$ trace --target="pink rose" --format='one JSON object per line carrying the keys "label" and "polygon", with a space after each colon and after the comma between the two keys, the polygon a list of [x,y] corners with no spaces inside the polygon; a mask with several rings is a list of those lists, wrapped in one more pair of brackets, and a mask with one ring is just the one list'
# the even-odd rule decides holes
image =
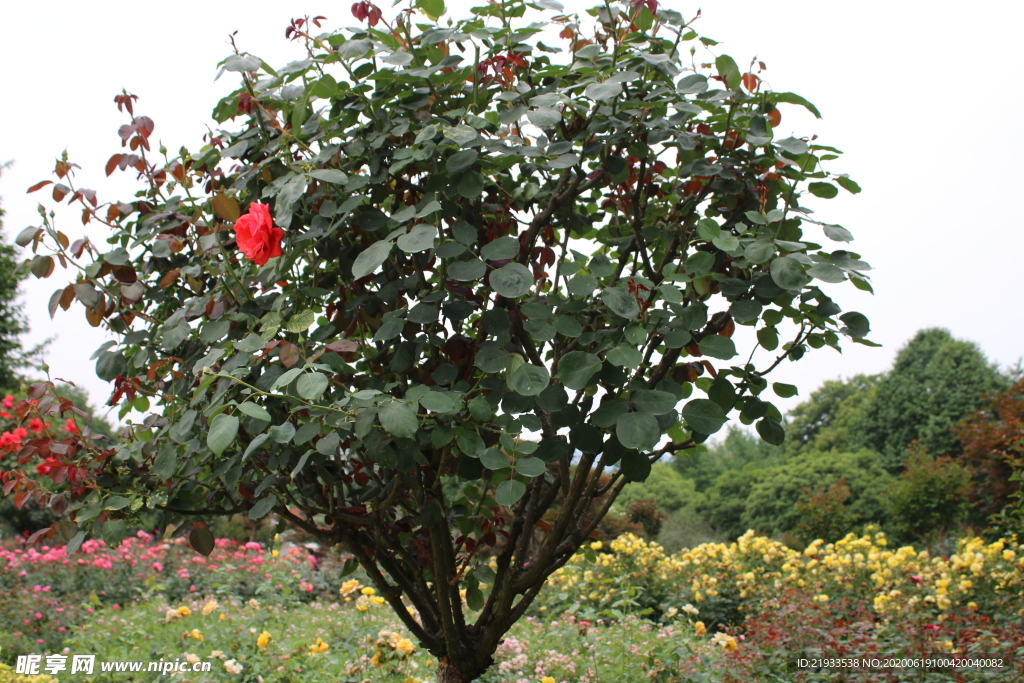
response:
{"label": "pink rose", "polygon": [[260,266],[265,265],[269,259],[280,256],[282,252],[280,244],[285,232],[281,229],[273,226],[273,222],[268,205],[256,203],[251,203],[248,213],[239,217],[235,224],[236,241],[243,254]]}

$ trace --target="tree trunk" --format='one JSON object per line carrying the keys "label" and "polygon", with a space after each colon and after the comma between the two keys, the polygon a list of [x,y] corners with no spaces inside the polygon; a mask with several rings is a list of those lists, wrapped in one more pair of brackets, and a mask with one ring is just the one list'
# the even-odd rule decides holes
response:
{"label": "tree trunk", "polygon": [[440,657],[437,672],[437,683],[470,683],[471,679],[463,675],[459,668],[452,663],[447,657]]}

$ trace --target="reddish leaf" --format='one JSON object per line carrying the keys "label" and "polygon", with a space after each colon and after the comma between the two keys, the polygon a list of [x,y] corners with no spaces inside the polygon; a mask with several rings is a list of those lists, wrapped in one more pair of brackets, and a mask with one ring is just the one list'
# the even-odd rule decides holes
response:
{"label": "reddish leaf", "polygon": [[52,193],[53,200],[58,202],[62,201],[65,196],[70,192],[70,188],[62,184],[55,184]]}
{"label": "reddish leaf", "polygon": [[177,269],[172,269],[163,276],[159,282],[159,287],[162,289],[166,289],[176,282],[180,275],[180,271]]}
{"label": "reddish leaf", "polygon": [[744,88],[749,92],[754,92],[757,88],[760,81],[759,77],[751,73],[743,74],[741,81]]}
{"label": "reddish leaf", "polygon": [[53,184],[51,180],[44,180],[30,187],[27,191],[27,193],[31,193],[36,191],[47,185]]}
{"label": "reddish leaf", "polygon": [[111,156],[106,165],[105,170],[107,176],[110,176],[120,163],[124,155],[122,154],[115,154]]}
{"label": "reddish leaf", "polygon": [[326,348],[339,354],[353,353],[359,348],[357,343],[348,339],[340,339],[326,345]]}
{"label": "reddish leaf", "polygon": [[290,342],[283,341],[279,347],[279,356],[283,365],[287,368],[291,368],[299,362],[301,358],[298,346]]}

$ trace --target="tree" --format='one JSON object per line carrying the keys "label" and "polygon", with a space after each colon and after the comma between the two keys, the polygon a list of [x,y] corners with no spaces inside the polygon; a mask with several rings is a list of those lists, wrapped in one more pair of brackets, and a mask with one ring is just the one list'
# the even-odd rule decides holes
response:
{"label": "tree", "polygon": [[659,462],[653,465],[649,476],[644,482],[627,485],[616,500],[616,507],[621,510],[628,510],[633,503],[646,499],[653,500],[659,509],[670,514],[685,507],[693,507],[699,504],[705,497],[695,489],[694,481],[685,478],[668,464]]}
{"label": "tree", "polygon": [[1008,382],[988,360],[974,343],[955,339],[946,329],[933,328],[919,331],[898,353],[892,369],[877,383],[874,399],[864,408],[864,413],[858,424],[862,445],[882,453],[887,469],[894,472],[903,466],[908,446],[915,440],[930,453],[956,455],[961,448],[951,428],[964,416],[984,406],[986,394],[993,394],[1008,387]]}
{"label": "tree", "polygon": [[861,524],[882,522],[886,517],[882,499],[885,487],[893,479],[882,467],[878,453],[864,450],[854,453],[809,453],[795,457],[784,464],[761,471],[757,481],[750,486],[741,519],[743,529],[753,529],[761,533],[770,535],[797,532],[801,521],[799,503],[842,481],[849,494],[842,504],[848,511],[847,522]]}
{"label": "tree", "polygon": [[859,422],[864,412],[864,407],[872,401],[880,375],[857,375],[847,380],[830,380],[810,394],[809,398],[792,409],[787,415],[787,439],[784,450],[790,456],[813,451],[823,452],[831,450],[848,451],[855,448],[860,439]]}
{"label": "tree", "polygon": [[1019,380],[1005,391],[990,397],[990,402],[986,407],[969,415],[956,425],[954,431],[963,448],[962,460],[973,470],[974,485],[972,493],[980,523],[994,524],[1010,533],[1024,532],[1021,479],[1024,472],[1024,380]]}
{"label": "tree", "polygon": [[[7,243],[2,232],[2,222],[0,222],[0,391],[10,392],[19,388],[18,371],[26,365],[26,354],[22,353],[20,338],[29,329],[19,298],[19,283],[24,279],[26,271],[18,269],[20,259],[14,246]],[[6,165],[0,165],[1,174]],[[0,208],[0,220],[4,213]]]}
{"label": "tree", "polygon": [[885,503],[893,524],[908,538],[932,545],[942,542],[957,523],[965,519],[969,508],[971,475],[970,470],[961,462],[947,456],[932,458],[923,447],[912,447],[904,470],[896,481],[892,482],[887,489]]}
{"label": "tree", "polygon": [[[698,39],[682,15],[650,1],[599,7],[583,18],[539,12],[558,3],[498,0],[449,25],[416,23],[445,11],[439,0],[423,0],[390,23],[367,1],[353,7],[366,29],[318,33],[322,18],[293,20],[287,35],[307,47],[304,58],[276,70],[252,54],[234,53],[221,64],[242,82],[213,112],[220,125],[241,118],[241,128],[216,131],[200,151],[161,161],[149,149],[154,121],[134,114],[134,96],[117,96],[129,117],[106,171],[131,168],[144,182],[134,201],[105,203],[75,183],[76,166],[61,158],[53,191],[111,229],[107,245],[71,240],[49,219],[28,235],[40,274],[56,260],[83,267],[75,283],[54,291],[50,310],[81,303],[91,324],[107,326],[118,338],[97,357],[98,375],[115,383],[114,402],[150,397],[160,403],[125,442],[106,450],[81,441],[63,445],[73,460],[41,482],[18,471],[4,473],[7,489],[39,498],[68,495],[68,516],[46,534],[63,533],[73,551],[89,531],[120,537],[138,505],[190,519],[192,546],[208,553],[214,541],[203,519],[244,511],[253,519],[273,513],[327,543],[344,545],[414,636],[438,658],[441,682],[469,681],[484,673],[502,636],[527,610],[548,577],[580,548],[628,481],[643,481],[657,459],[699,443],[721,428],[734,410],[772,444],[783,442],[781,414],[769,399],[767,373],[811,347],[838,346],[841,333],[867,344],[868,320],[838,307],[818,284],[847,281],[867,290],[866,263],[846,248],[825,249],[816,242],[852,240],[845,228],[816,222],[801,201],[859,187],[821,165],[837,151],[808,139],[775,136],[785,103],[816,109],[797,94],[767,91],[756,72],[721,54],[710,67],[691,65],[685,50]],[[752,326],[768,359],[756,364],[731,339],[736,324]],[[534,531],[559,494],[561,510],[544,534]],[[554,24],[556,46],[527,16]]]}
{"label": "tree", "polygon": [[[698,491],[706,491],[712,487],[719,476],[727,472],[738,471],[750,466],[758,468],[782,463],[783,449],[767,443],[748,431],[731,424],[724,439],[720,442],[681,452],[673,461],[673,466],[684,478],[693,480]],[[786,446],[788,446],[791,436],[787,430]]]}

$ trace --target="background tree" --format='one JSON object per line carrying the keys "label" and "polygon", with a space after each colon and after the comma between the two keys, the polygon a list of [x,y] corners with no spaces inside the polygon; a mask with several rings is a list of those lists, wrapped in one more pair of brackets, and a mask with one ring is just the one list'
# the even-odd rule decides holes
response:
{"label": "background tree", "polygon": [[977,524],[994,524],[998,529],[1011,533],[1024,533],[1024,509],[1021,498],[1021,477],[1024,472],[1024,381],[1018,380],[1012,387],[991,397],[988,405],[967,416],[953,429],[963,448],[962,461],[972,469],[974,506],[972,521]]}
{"label": "background tree", "polygon": [[[209,553],[214,540],[203,519],[245,510],[253,520],[274,513],[324,542],[344,545],[411,632],[438,658],[441,682],[471,681],[486,670],[504,633],[525,613],[548,577],[582,547],[627,482],[645,480],[656,460],[706,440],[736,412],[766,440],[779,445],[785,436],[764,375],[810,348],[838,345],[841,333],[867,344],[868,320],[840,309],[818,284],[846,282],[870,290],[859,255],[819,244],[852,240],[848,230],[812,219],[802,201],[860,188],[823,166],[837,151],[806,139],[775,136],[785,103],[816,109],[800,96],[766,90],[756,61],[744,70],[723,54],[704,67],[689,56],[705,48],[682,15],[651,2],[598,7],[585,20],[554,11],[550,37],[525,16],[556,4],[496,1],[449,25],[417,23],[445,12],[439,0],[422,0],[392,21],[365,1],[352,9],[367,29],[320,33],[321,18],[294,20],[287,35],[306,46],[305,57],[277,70],[251,54],[236,53],[222,63],[243,81],[213,112],[221,125],[240,117],[242,127],[213,133],[206,148],[159,162],[149,149],[154,121],[134,114],[133,95],[116,98],[130,116],[106,171],[131,168],[145,183],[133,201],[100,204],[95,192],[77,186],[72,162],[59,160],[54,196],[82,206],[86,218],[110,226],[107,246],[69,238],[48,220],[24,240],[55,251],[32,257],[33,272],[46,275],[56,259],[82,268],[76,282],[54,292],[50,310],[83,304],[90,323],[109,327],[118,338],[97,357],[97,373],[115,383],[114,403],[154,397],[161,405],[112,449],[85,438],[58,443],[64,458],[40,481],[19,470],[4,472],[5,489],[44,502],[66,495],[68,515],[45,534],[64,534],[72,552],[90,530],[117,541],[142,508],[188,517],[192,546]],[[751,325],[767,358],[757,362],[731,340],[736,325]],[[40,383],[29,392],[43,400],[23,411],[67,410]],[[538,525],[560,495],[560,509],[548,530]],[[792,395],[793,386],[774,384],[776,394]]]}
{"label": "background tree", "polygon": [[985,357],[975,343],[955,339],[946,329],[933,328],[921,331],[900,350],[890,371],[878,381],[873,399],[865,407],[857,431],[863,445],[882,454],[887,469],[894,472],[902,467],[909,446],[914,440],[931,453],[956,455],[960,450],[960,445],[951,430],[963,416],[985,405],[985,396],[1006,389],[1010,383]]}
{"label": "background tree", "polygon": [[[7,243],[2,230],[3,211],[0,207],[0,391],[10,393],[18,389],[20,384],[18,372],[26,366],[28,358],[22,351],[20,337],[29,329],[19,296],[20,283],[28,273],[25,269],[18,269],[21,261],[14,245]],[[1,164],[0,169],[1,174],[8,164]]]}
{"label": "background tree", "polygon": [[787,415],[787,439],[783,449],[786,457],[812,451],[823,452],[834,450],[847,451],[856,450],[858,444],[862,442],[860,421],[863,415],[865,406],[869,405],[875,396],[875,388],[881,375],[858,375],[846,380],[829,380],[811,394],[808,399],[794,407]]}
{"label": "background tree", "polygon": [[942,544],[956,524],[966,519],[970,504],[971,480],[970,470],[961,462],[948,456],[933,458],[925,449],[915,446],[910,449],[905,468],[897,480],[890,484],[886,493],[885,503],[894,525],[909,540],[923,543],[928,546]]}

